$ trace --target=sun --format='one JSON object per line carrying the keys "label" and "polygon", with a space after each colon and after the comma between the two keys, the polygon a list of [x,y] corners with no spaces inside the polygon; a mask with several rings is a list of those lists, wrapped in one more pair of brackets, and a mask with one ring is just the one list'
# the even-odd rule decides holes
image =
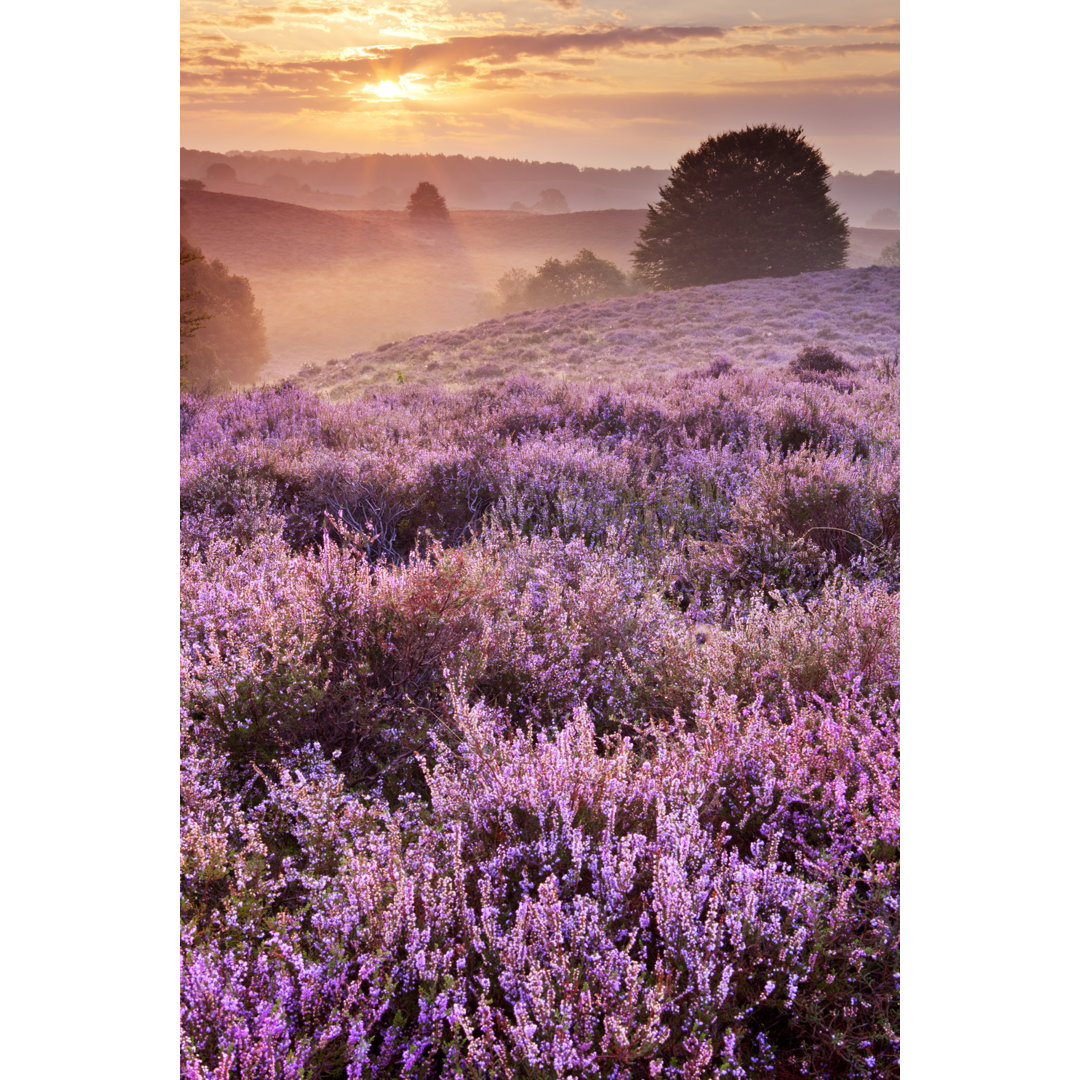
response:
{"label": "sun", "polygon": [[397,99],[405,96],[401,87],[396,81],[388,80],[383,80],[371,88],[371,93],[375,96],[387,100]]}
{"label": "sun", "polygon": [[369,95],[378,99],[388,101],[410,100],[419,97],[426,89],[418,83],[422,76],[410,73],[401,76],[396,79],[386,79],[364,86],[364,92]]}

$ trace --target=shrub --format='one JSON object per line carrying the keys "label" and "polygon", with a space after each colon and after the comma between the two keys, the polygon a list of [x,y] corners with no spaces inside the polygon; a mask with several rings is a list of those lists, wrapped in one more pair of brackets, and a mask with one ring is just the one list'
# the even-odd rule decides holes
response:
{"label": "shrub", "polygon": [[784,590],[802,596],[820,588],[837,568],[852,565],[858,557],[884,558],[890,566],[897,556],[898,532],[898,471],[895,462],[880,458],[865,462],[804,448],[764,465],[731,507],[735,526],[727,547],[733,563],[733,584]]}
{"label": "shrub", "polygon": [[854,368],[826,346],[820,345],[812,345],[804,347],[790,365],[792,371],[797,373],[808,372],[823,374],[837,374],[851,372]]}
{"label": "shrub", "polygon": [[187,906],[182,979],[183,1066],[189,1075],[210,1075],[243,1055],[250,1075],[272,1074],[275,1059],[316,1075],[329,1071],[363,1078],[547,1075],[615,1080],[656,1066],[668,1077],[826,1075],[873,1079],[897,1077],[896,1001],[898,825],[895,717],[845,697],[838,706],[800,707],[784,725],[760,704],[741,711],[725,698],[697,706],[692,724],[656,725],[644,759],[625,739],[602,743],[588,714],[579,709],[552,735],[507,732],[497,713],[455,696],[451,739],[442,742],[426,774],[430,800],[406,802],[392,813],[383,801],[351,794],[316,747],[288,756],[266,776],[265,795],[247,814],[227,792],[217,758],[190,746],[184,764],[185,888],[204,902]]}
{"label": "shrub", "polygon": [[[863,371],[850,373],[851,393],[801,383],[787,365],[747,363],[709,380],[696,373],[610,386],[514,381],[455,393],[413,387],[332,403],[288,385],[181,401],[181,888],[181,1070],[185,1076],[453,1080],[540,1075],[556,1080],[824,1077],[893,1080],[898,1076],[898,387]],[[532,315],[521,324],[538,338],[552,328]]]}
{"label": "shrub", "polygon": [[726,357],[718,357],[713,360],[705,371],[705,376],[717,379],[720,375],[728,373],[732,367],[731,361]]}

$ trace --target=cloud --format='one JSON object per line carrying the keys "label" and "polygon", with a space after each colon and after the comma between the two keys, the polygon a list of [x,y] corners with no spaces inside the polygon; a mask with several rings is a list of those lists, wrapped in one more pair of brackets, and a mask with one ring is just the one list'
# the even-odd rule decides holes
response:
{"label": "cloud", "polygon": [[[614,137],[619,129],[644,135],[650,130],[668,133],[663,137],[675,147],[683,144],[680,154],[709,136],[755,123],[774,123],[804,127],[811,142],[818,136],[853,135],[897,136],[899,129],[899,75],[895,74],[879,79],[861,76],[845,79],[805,81],[792,93],[785,87],[746,87],[734,94],[727,88],[702,93],[646,92],[619,95],[577,94],[558,97],[558,115],[569,125],[595,128],[600,123]],[[551,99],[521,97],[514,103],[523,116],[556,112]]]}
{"label": "cloud", "polygon": [[[444,41],[404,46],[371,46],[358,49],[355,55],[268,60],[255,70],[245,63],[235,70],[238,83],[251,84],[253,80],[274,86],[287,85],[329,87],[338,82],[342,93],[347,93],[355,83],[397,79],[406,74],[422,75],[436,81],[466,78],[475,74],[479,65],[497,71],[499,67],[519,67],[523,61],[547,60],[574,67],[594,66],[601,55],[634,53],[644,47],[677,46],[683,43],[721,39],[725,31],[712,26],[666,27],[606,27],[592,29],[450,37]],[[210,64],[223,68],[220,59],[227,54],[220,49],[213,61],[208,60],[206,52],[185,50],[182,66],[188,86],[197,81],[194,70]],[[221,85],[228,85],[227,73],[221,69],[212,79]]]}
{"label": "cloud", "polygon": [[[867,26],[631,26],[613,21],[592,25],[506,30],[496,24],[458,21],[444,36],[428,22],[424,41],[418,23],[393,22],[400,45],[375,36],[369,17],[373,11],[434,12],[437,1],[376,0],[368,5],[300,0],[277,8],[278,28],[236,32],[241,44],[206,22],[185,24],[182,65],[183,109],[187,130],[231,130],[250,143],[256,132],[318,132],[324,148],[355,146],[357,140],[382,140],[399,150],[434,136],[462,139],[439,147],[453,153],[466,144],[486,154],[530,157],[542,152],[585,163],[606,159],[666,166],[708,135],[762,121],[803,126],[811,137],[896,140],[899,92],[895,64],[898,22]],[[371,85],[412,75],[416,100],[376,101],[369,94]],[[331,12],[339,12],[338,31],[329,39],[315,27]],[[858,75],[839,74],[844,58],[865,57]],[[544,0],[555,22],[568,3]],[[236,30],[238,23],[219,19],[220,25]],[[799,67],[815,60],[821,67]]]}
{"label": "cloud", "polygon": [[527,33],[507,33],[468,37],[451,37],[445,41],[398,48],[374,47],[366,51],[369,58],[389,74],[398,75],[413,71],[433,70],[450,63],[469,61],[511,64],[526,58],[563,58],[566,53],[590,54],[619,52],[641,46],[672,45],[689,40],[722,38],[726,32],[721,28],[708,26],[676,27],[610,27],[601,29]]}
{"label": "cloud", "polygon": [[862,53],[894,54],[899,52],[900,46],[898,42],[863,42],[823,45],[789,45],[764,42],[735,44],[702,50],[693,50],[688,55],[705,58],[755,57],[793,64],[799,64],[822,59]]}
{"label": "cloud", "polygon": [[864,34],[898,34],[900,30],[900,20],[889,20],[883,23],[870,26],[830,24],[820,25],[800,23],[778,24],[759,23],[735,26],[730,29],[732,34],[750,34],[756,36],[797,37],[851,35]]}
{"label": "cloud", "polygon": [[263,12],[250,12],[241,11],[232,13],[225,13],[212,17],[203,17],[185,20],[181,24],[185,27],[208,27],[212,28],[227,27],[231,29],[245,29],[253,27],[273,25],[277,20],[274,14]]}

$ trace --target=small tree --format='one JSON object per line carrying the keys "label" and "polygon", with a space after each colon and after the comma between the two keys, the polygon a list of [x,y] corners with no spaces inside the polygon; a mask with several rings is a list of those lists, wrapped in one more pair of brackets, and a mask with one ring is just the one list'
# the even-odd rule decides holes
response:
{"label": "small tree", "polygon": [[410,196],[407,211],[412,220],[448,220],[449,215],[444,198],[433,184],[421,181]]}
{"label": "small tree", "polygon": [[656,206],[651,204],[633,256],[639,277],[653,287],[674,288],[769,276],[788,276],[811,270],[835,269],[844,266],[848,244],[848,223],[828,194],[828,169],[819,152],[805,141],[801,130],[761,124],[710,138],[680,159]]}
{"label": "small tree", "polygon": [[549,188],[540,193],[539,200],[533,209],[540,213],[550,214],[569,213],[569,206],[565,197],[559,189]]}
{"label": "small tree", "polygon": [[898,240],[892,244],[885,246],[880,253],[877,262],[878,265],[890,267],[895,267],[900,265],[900,241]]}
{"label": "small tree", "polygon": [[224,162],[215,162],[207,167],[205,175],[207,180],[216,183],[231,183],[237,181],[237,174],[232,166]]}

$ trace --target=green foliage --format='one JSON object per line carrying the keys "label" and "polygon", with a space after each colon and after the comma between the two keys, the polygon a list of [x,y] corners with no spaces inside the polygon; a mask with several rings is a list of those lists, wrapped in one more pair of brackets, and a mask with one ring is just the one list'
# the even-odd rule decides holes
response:
{"label": "green foliage", "polygon": [[[181,303],[180,322],[180,337],[182,343],[193,336],[211,317],[197,306],[197,295],[191,288],[185,288],[182,279],[180,298]],[[195,261],[205,261],[202,253],[188,245],[181,236],[181,248],[180,261],[182,276],[184,267]],[[181,369],[188,364],[188,354],[181,349]]]}
{"label": "green foliage", "polygon": [[412,220],[449,220],[449,215],[444,198],[439,192],[435,185],[425,181],[419,183],[416,189],[412,192],[407,207],[407,213]]}
{"label": "green foliage", "polygon": [[230,273],[220,261],[208,259],[181,235],[180,276],[181,381],[186,389],[203,392],[215,391],[227,387],[229,382],[251,382],[270,357],[262,314],[255,306],[254,297],[247,279]]}
{"label": "green foliage", "polygon": [[588,249],[582,249],[573,259],[565,262],[551,257],[531,275],[518,268],[507,271],[497,284],[504,312],[527,309],[559,306],[565,304],[606,299],[630,294],[631,289],[626,277],[614,263],[601,259]]}
{"label": "green foliage", "polygon": [[893,243],[883,248],[878,258],[878,265],[887,266],[900,266],[900,241],[898,240]]}
{"label": "green foliage", "polygon": [[640,279],[657,288],[676,288],[749,278],[790,276],[808,271],[835,269],[844,266],[848,244],[848,223],[828,194],[828,169],[819,152],[804,140],[801,130],[768,125],[758,125],[706,139],[699,148],[682,156],[656,205],[652,205],[633,256]]}

